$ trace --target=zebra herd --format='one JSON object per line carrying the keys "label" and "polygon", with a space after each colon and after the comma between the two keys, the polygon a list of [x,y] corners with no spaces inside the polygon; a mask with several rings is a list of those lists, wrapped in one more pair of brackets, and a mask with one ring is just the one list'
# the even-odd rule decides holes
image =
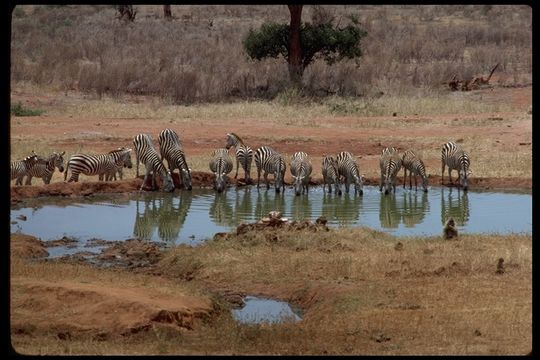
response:
{"label": "zebra herd", "polygon": [[[98,175],[100,180],[108,181],[117,179],[117,173],[121,180],[123,167],[132,168],[131,155],[133,149],[122,147],[102,155],[74,154],[69,159],[64,172],[64,153],[53,152],[48,158],[33,153],[21,160],[11,162],[11,180],[16,179],[16,185],[22,185],[24,176],[28,177],[24,185],[30,185],[33,177],[41,178],[45,184],[49,184],[56,168],[64,174],[64,181],[77,182],[81,173],[88,176]],[[250,171],[253,158],[257,171],[257,189],[260,188],[261,172],[267,189],[271,188],[267,175],[273,175],[274,188],[277,193],[286,189],[284,179],[287,169],[287,165],[283,155],[269,146],[261,146],[254,152],[236,133],[227,133],[225,147],[212,150],[209,167],[213,175],[213,187],[218,192],[224,192],[229,181],[228,176],[234,167],[229,151],[233,146],[236,163],[235,180],[241,166],[243,170],[246,183],[251,180]],[[173,129],[165,129],[159,133],[158,140],[160,152],[158,153],[149,134],[138,134],[133,138],[136,160],[136,176],[139,177],[139,164],[144,163],[146,170],[141,191],[150,176],[153,190],[156,186],[156,174],[161,178],[163,191],[169,192],[174,191],[175,187],[172,176],[174,170],[178,168],[181,185],[187,190],[192,190],[192,174],[178,134]],[[379,190],[385,194],[395,191],[397,175],[403,166],[404,172],[403,188],[409,171],[409,188],[412,189],[412,177],[414,174],[416,191],[418,187],[417,177],[421,176],[423,192],[428,192],[428,175],[422,159],[411,149],[400,155],[395,147],[386,147],[380,154],[380,175]],[[364,175],[360,173],[360,168],[356,159],[351,152],[341,151],[335,158],[330,155],[323,155],[321,170],[323,181],[323,191],[332,193],[332,184],[336,195],[342,195],[341,183],[348,194],[352,183],[355,195],[363,195]],[[444,171],[447,166],[450,184],[452,181],[451,172],[457,169],[459,185],[466,191],[468,187],[468,176],[472,173],[469,169],[470,161],[468,154],[454,142],[447,142],[441,148],[441,174],[444,181]],[[294,191],[297,196],[308,193],[313,169],[310,157],[306,152],[298,151],[293,154],[289,163]],[[168,169],[164,166],[163,160],[167,161]],[[72,174],[67,181],[69,170]]]}

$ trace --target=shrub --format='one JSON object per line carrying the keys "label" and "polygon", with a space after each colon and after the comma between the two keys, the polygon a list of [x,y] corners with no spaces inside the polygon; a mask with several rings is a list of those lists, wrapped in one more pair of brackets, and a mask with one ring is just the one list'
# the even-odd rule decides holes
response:
{"label": "shrub", "polygon": [[36,109],[32,109],[24,107],[21,102],[18,102],[18,103],[11,105],[11,114],[17,116],[39,116],[45,112],[44,110]]}

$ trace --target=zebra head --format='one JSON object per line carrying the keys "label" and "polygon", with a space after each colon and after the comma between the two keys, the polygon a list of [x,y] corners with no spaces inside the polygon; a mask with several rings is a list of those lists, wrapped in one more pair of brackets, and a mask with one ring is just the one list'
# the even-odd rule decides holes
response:
{"label": "zebra head", "polygon": [[127,151],[126,152],[124,156],[124,167],[131,168],[132,168],[132,164],[131,153],[132,149],[130,148],[123,148]]}
{"label": "zebra head", "polygon": [[292,175],[292,176],[294,180],[294,184],[293,184],[296,196],[298,196],[302,194],[304,178],[305,180],[306,176],[304,175],[300,175],[296,176]]}
{"label": "zebra head", "polygon": [[53,152],[53,156],[52,154],[54,166],[62,173],[64,170],[64,160],[63,156],[65,153],[65,151],[63,151],[63,152],[59,154],[60,153]]}
{"label": "zebra head", "polygon": [[363,195],[363,183],[365,179],[364,175],[360,175],[358,176],[354,176],[355,190],[355,196],[358,192],[359,195]]}
{"label": "zebra head", "polygon": [[182,179],[182,183],[184,187],[188,190],[192,190],[192,182],[191,169],[189,168],[180,168],[180,174]]}
{"label": "zebra head", "polygon": [[219,193],[223,192],[226,188],[226,173],[224,172],[216,172],[214,173],[215,177],[214,182],[214,186],[215,190]]}
{"label": "zebra head", "polygon": [[284,162],[282,157],[281,156],[276,160],[277,162],[274,173],[275,183],[275,189],[276,193],[279,193],[282,187],[284,190],[284,176],[286,171],[286,167],[285,162]]}
{"label": "zebra head", "polygon": [[173,192],[175,187],[172,179],[170,171],[166,171],[163,175],[162,177],[163,183],[163,191],[168,192]]}
{"label": "zebra head", "polygon": [[425,172],[422,176],[422,182],[423,190],[426,194],[428,191],[428,180],[429,174],[425,174]]}
{"label": "zebra head", "polygon": [[459,171],[460,180],[460,184],[464,191],[467,191],[468,189],[468,176],[473,173],[465,167],[462,167]]}
{"label": "zebra head", "polygon": [[233,146],[236,146],[237,144],[237,142],[234,136],[236,134],[227,133],[226,139],[226,143],[225,148],[228,149]]}

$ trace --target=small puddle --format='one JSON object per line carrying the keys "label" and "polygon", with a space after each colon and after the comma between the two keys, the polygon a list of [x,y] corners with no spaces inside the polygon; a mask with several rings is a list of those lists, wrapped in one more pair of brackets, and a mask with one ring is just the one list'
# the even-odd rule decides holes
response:
{"label": "small puddle", "polygon": [[301,314],[300,310],[292,307],[286,302],[251,296],[245,296],[244,301],[245,305],[241,308],[232,310],[232,315],[238,322],[246,324],[271,323],[296,322],[301,320]]}

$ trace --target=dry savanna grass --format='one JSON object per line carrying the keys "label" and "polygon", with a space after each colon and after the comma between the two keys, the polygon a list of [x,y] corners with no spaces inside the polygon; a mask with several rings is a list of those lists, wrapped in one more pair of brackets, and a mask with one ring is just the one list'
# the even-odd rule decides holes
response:
{"label": "dry savanna grass", "polygon": [[[51,336],[12,336],[13,343],[20,352],[32,354],[209,354],[379,354],[434,354],[527,354],[532,347],[532,239],[530,235],[460,235],[459,240],[446,241],[438,237],[418,237],[398,238],[365,228],[343,230],[290,232],[281,230],[249,232],[242,235],[215,239],[196,247],[180,246],[168,250],[156,268],[165,277],[156,282],[152,276],[51,262],[28,262],[16,259],[11,266],[13,275],[39,279],[70,279],[74,281],[102,281],[109,285],[126,286],[137,285],[152,291],[189,291],[200,296],[209,295],[208,290],[231,291],[280,299],[302,308],[302,321],[294,323],[248,325],[237,323],[230,314],[231,305],[218,295],[212,298],[219,315],[211,321],[202,323],[191,331],[179,332],[163,327],[155,327],[147,332],[121,338],[112,338],[101,341],[77,339],[67,341]],[[505,274],[496,274],[497,260],[504,257]]]}

